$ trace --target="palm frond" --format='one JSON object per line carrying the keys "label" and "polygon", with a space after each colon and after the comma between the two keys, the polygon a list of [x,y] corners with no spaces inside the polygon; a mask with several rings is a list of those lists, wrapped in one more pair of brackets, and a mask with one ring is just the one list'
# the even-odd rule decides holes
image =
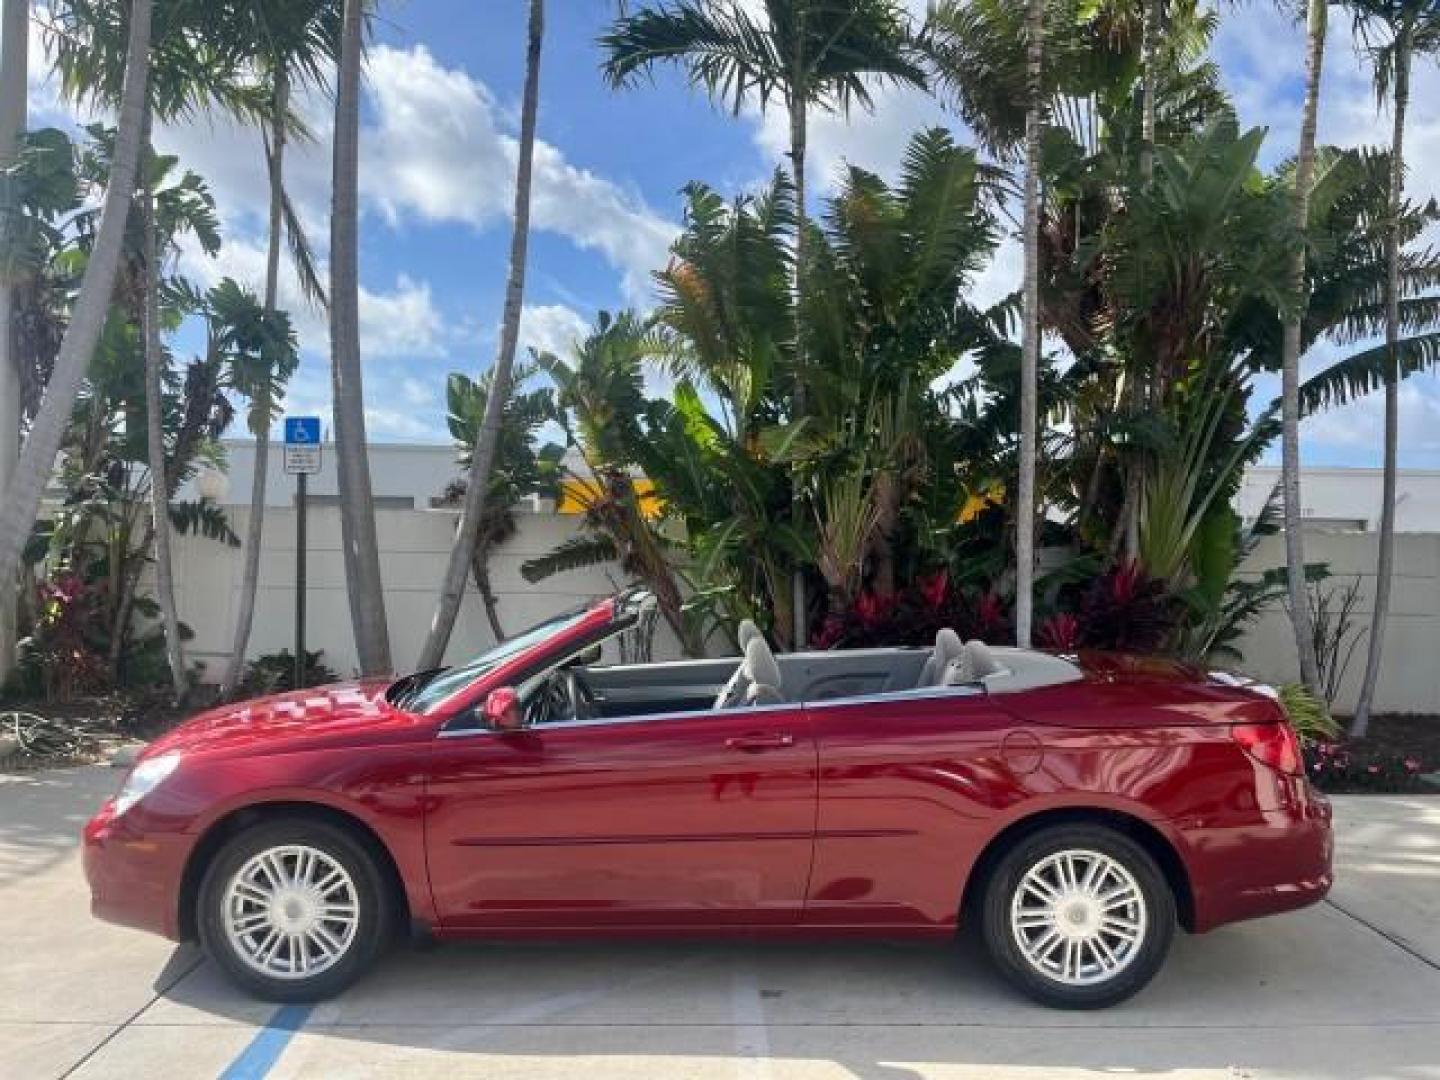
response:
{"label": "palm frond", "polygon": [[[1307,380],[1299,389],[1302,415],[1345,404],[1385,386],[1387,371],[1393,370],[1389,347],[1382,344],[1350,355]],[[1416,372],[1440,369],[1440,331],[1404,338],[1397,344],[1398,366],[1395,377],[1403,379]]]}
{"label": "palm frond", "polygon": [[521,574],[527,581],[534,583],[563,572],[591,567],[618,560],[619,552],[612,538],[605,534],[596,533],[574,536],[564,541],[548,553],[525,561],[521,566]]}

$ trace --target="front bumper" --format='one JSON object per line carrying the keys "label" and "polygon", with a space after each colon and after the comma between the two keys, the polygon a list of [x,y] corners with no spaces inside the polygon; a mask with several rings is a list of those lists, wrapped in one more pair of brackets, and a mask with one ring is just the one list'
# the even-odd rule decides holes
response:
{"label": "front bumper", "polygon": [[115,816],[113,799],[107,801],[84,828],[82,836],[82,863],[91,892],[91,914],[108,922],[153,932],[180,941],[178,906],[181,881],[189,846],[182,835],[149,832],[132,820],[137,807],[125,816]]}
{"label": "front bumper", "polygon": [[1275,808],[1256,811],[1255,819],[1245,824],[1184,829],[1194,890],[1194,930],[1203,931],[1233,922],[1299,909],[1320,902],[1333,884],[1333,850],[1332,811],[1330,802],[1303,777],[1286,777],[1282,797],[1270,804]]}

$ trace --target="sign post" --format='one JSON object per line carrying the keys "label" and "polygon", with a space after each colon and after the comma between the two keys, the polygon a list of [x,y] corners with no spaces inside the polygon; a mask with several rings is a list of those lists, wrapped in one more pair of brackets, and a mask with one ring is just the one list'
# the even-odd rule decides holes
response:
{"label": "sign post", "polygon": [[296,580],[295,603],[295,658],[294,685],[297,690],[305,686],[306,657],[305,634],[306,611],[307,513],[307,477],[321,470],[321,429],[319,417],[287,417],[284,422],[284,473],[296,476]]}

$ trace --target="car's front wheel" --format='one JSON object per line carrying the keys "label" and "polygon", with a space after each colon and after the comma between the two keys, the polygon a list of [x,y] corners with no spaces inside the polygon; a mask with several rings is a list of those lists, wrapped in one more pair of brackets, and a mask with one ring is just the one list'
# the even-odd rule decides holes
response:
{"label": "car's front wheel", "polygon": [[199,895],[198,927],[205,950],[232,979],[259,997],[286,1002],[315,1001],[338,993],[360,976],[382,952],[391,923],[388,891],[376,860],[366,845],[344,829],[322,822],[297,820],[262,824],[237,835],[219,852],[206,873]]}
{"label": "car's front wheel", "polygon": [[1173,936],[1176,918],[1174,897],[1162,872],[1145,849],[1123,834],[1100,826],[1074,825],[1046,829],[1023,839],[1002,857],[988,881],[984,897],[983,933],[987,949],[1002,974],[1025,993],[1048,1005],[1065,1008],[1100,1008],[1123,1001],[1145,986],[1161,967]]}

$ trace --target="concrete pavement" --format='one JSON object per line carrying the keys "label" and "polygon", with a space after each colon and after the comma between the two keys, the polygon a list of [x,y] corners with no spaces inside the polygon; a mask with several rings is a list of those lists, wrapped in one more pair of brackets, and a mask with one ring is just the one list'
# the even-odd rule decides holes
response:
{"label": "concrete pavement", "polygon": [[7,1077],[461,1077],[512,1080],[577,1076],[645,1080],[961,1080],[1097,1076],[1440,1079],[1440,799],[1359,797],[1337,800],[1340,871],[1333,904],[1178,941],[1157,982],[1129,1005],[1096,1014],[1051,1012],[1018,999],[991,975],[972,942],[953,949],[863,943],[808,945],[705,944],[474,945],[394,951],[371,976],[338,1000],[310,1009],[277,1010],[234,992],[195,951],[91,920],[75,847],[79,825],[120,778],[116,770],[91,767],[0,779],[0,914],[8,937],[0,967],[0,1076]]}

